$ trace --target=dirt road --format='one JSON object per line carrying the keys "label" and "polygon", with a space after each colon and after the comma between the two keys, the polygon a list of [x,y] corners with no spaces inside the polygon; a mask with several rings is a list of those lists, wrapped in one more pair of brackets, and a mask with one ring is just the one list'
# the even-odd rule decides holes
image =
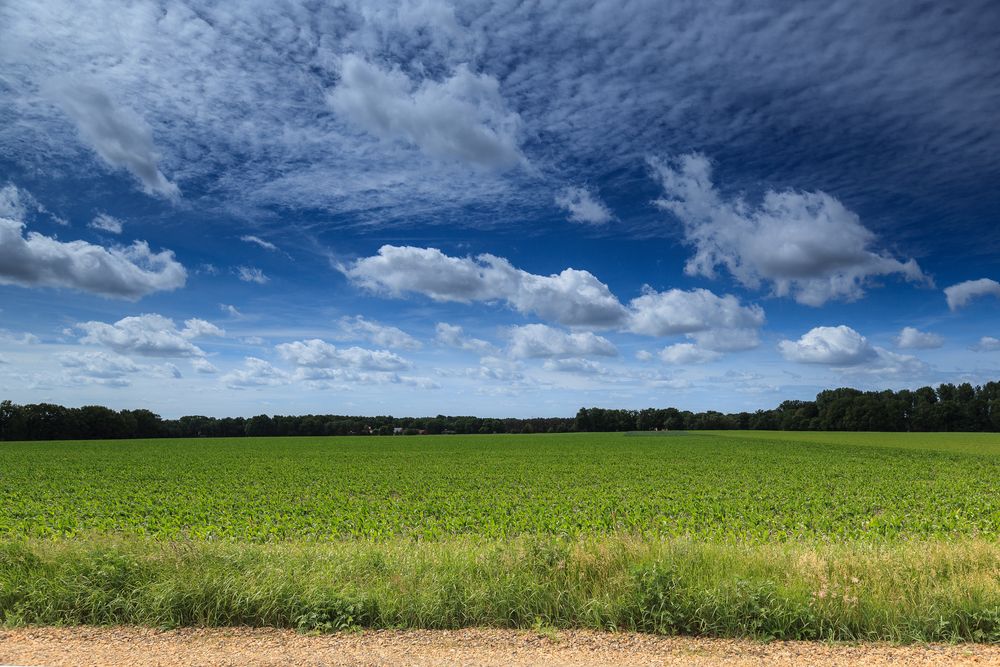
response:
{"label": "dirt road", "polygon": [[981,665],[1000,665],[1000,646],[972,645],[889,646],[885,645],[833,645],[803,642],[775,642],[764,644],[747,641],[661,637],[565,630],[545,637],[533,632],[484,629],[449,631],[373,631],[322,636],[303,636],[292,631],[268,629],[188,629],[165,631],[137,628],[86,628],[35,628],[0,631],[0,665],[102,666],[247,665],[411,666],[422,667],[445,665],[515,667],[531,665],[627,666],[688,665],[696,666],[805,665]]}

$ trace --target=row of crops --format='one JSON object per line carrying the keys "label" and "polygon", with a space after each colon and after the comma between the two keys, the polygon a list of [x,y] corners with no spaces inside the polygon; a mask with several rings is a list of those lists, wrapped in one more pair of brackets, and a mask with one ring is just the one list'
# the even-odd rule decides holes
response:
{"label": "row of crops", "polygon": [[908,537],[996,537],[1000,531],[1000,436],[978,436],[973,443],[960,434],[895,435],[881,446],[877,434],[824,434],[821,441],[803,441],[792,434],[728,433],[635,437],[623,434],[589,434],[372,439],[358,438],[294,438],[5,443],[0,446],[0,537],[74,536],[110,533],[154,537],[260,541],[411,537],[435,539],[464,534],[492,538],[524,534],[579,535],[613,533],[768,541],[816,538],[886,540]]}

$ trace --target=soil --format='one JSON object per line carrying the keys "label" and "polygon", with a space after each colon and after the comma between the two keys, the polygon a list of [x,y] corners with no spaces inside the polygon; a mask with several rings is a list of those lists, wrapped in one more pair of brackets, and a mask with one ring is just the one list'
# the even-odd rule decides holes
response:
{"label": "soil", "polygon": [[209,665],[407,666],[420,667],[443,665],[514,667],[533,665],[613,666],[720,665],[734,666],[783,665],[908,665],[996,665],[1000,666],[1000,646],[976,644],[939,645],[833,644],[810,642],[777,642],[654,636],[637,634],[584,631],[537,632],[492,629],[377,631],[309,636],[286,630],[245,628],[160,630],[131,627],[45,628],[0,629],[0,665],[142,666]]}

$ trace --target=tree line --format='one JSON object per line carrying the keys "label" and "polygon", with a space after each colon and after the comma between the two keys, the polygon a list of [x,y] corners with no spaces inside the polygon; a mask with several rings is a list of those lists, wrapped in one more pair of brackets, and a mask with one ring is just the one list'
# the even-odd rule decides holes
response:
{"label": "tree line", "polygon": [[186,416],[168,420],[148,410],[114,410],[100,406],[67,407],[51,404],[15,404],[8,400],[0,402],[0,440],[50,440],[134,438],[358,435],[592,432],[705,429],[871,431],[1000,431],[1000,382],[990,382],[981,386],[945,384],[913,390],[861,391],[850,387],[821,391],[814,401],[786,400],[774,409],[726,414],[716,411],[694,412],[670,408],[649,408],[641,410],[581,408],[574,418],[497,419],[466,416],[405,417],[324,415],[229,417]]}

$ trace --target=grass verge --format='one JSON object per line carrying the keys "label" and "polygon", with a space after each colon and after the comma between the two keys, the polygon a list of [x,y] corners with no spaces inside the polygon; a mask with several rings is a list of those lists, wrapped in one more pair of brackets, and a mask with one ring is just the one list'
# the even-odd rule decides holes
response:
{"label": "grass verge", "polygon": [[362,627],[453,628],[472,626],[620,629],[659,633],[752,638],[914,641],[1000,641],[1000,544],[985,540],[828,544],[823,543],[729,544],[605,536],[579,539],[524,537],[507,541],[476,540],[301,543],[170,542],[96,538],[61,541],[7,541],[0,543],[0,623],[7,625],[133,624],[164,627],[241,625],[289,627],[320,632]]}

